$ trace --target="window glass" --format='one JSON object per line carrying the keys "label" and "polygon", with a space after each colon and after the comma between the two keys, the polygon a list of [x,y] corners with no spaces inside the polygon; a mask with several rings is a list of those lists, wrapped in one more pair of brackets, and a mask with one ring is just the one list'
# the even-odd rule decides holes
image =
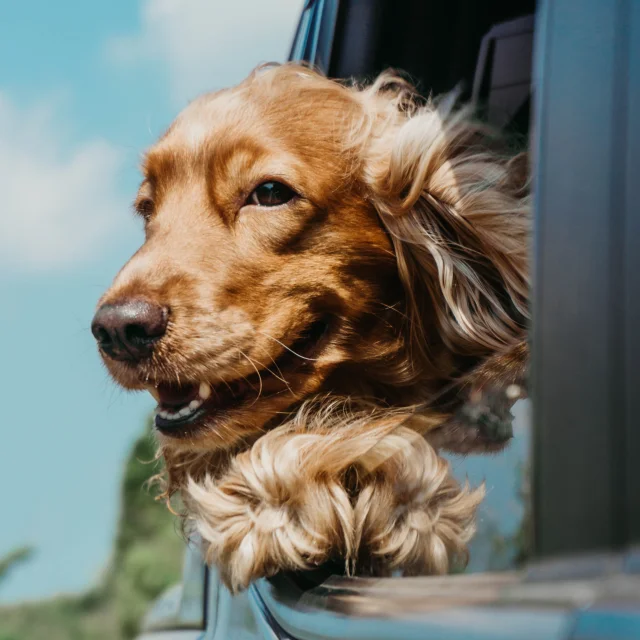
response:
{"label": "window glass", "polygon": [[506,570],[517,566],[528,556],[530,535],[530,500],[531,400],[520,400],[513,407],[513,438],[507,449],[496,455],[470,455],[465,457],[447,454],[455,476],[462,482],[468,479],[471,485],[476,486],[485,482],[486,496],[479,509],[477,523],[477,532],[470,546],[470,560],[467,572]]}

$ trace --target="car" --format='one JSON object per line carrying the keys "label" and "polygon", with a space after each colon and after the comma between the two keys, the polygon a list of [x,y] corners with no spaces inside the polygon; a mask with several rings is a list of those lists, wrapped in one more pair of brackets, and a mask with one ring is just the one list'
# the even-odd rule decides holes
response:
{"label": "car", "polygon": [[183,582],[158,600],[145,619],[141,640],[202,639],[382,639],[636,640],[640,639],[640,420],[634,404],[640,385],[640,211],[634,191],[640,165],[640,3],[627,0],[333,0],[308,0],[303,7],[290,58],[311,63],[333,78],[371,77],[388,66],[405,70],[425,92],[441,93],[460,85],[463,98],[475,102],[490,123],[529,138],[533,154],[534,206],[532,366],[533,444],[532,550],[523,568],[501,572],[413,578],[349,578],[332,572],[331,567],[259,580],[244,593],[233,597],[219,581],[216,569],[204,567],[195,538],[187,548]]}

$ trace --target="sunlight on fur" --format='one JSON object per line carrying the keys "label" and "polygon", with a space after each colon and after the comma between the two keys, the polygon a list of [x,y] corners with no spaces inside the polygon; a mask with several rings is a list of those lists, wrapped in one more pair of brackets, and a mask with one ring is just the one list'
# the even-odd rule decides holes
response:
{"label": "sunlight on fur", "polygon": [[[528,301],[529,200],[526,155],[514,155],[493,131],[473,119],[470,109],[458,109],[455,96],[426,101],[401,77],[387,72],[367,86],[334,82],[306,68],[291,64],[260,67],[238,87],[199,99],[183,113],[147,157],[141,197],[146,207],[152,185],[159,205],[146,219],[148,244],[125,267],[102,302],[142,293],[176,310],[151,359],[129,366],[104,357],[111,374],[130,389],[175,387],[197,389],[200,379],[229,405],[205,415],[198,429],[161,430],[159,454],[165,461],[162,498],[181,495],[186,525],[201,534],[208,562],[218,565],[225,584],[234,591],[246,588],[251,581],[284,570],[310,569],[329,561],[340,561],[348,575],[444,574],[465,563],[484,489],[458,484],[440,451],[498,451],[507,444],[468,420],[459,410],[478,391],[499,389],[499,418],[508,422],[516,388],[526,393]],[[260,162],[263,175],[288,181],[300,195],[268,217],[248,201],[252,213],[240,216],[232,196]],[[203,120],[222,127],[197,149],[184,131]],[[258,388],[251,400],[232,405],[238,379]],[[217,167],[213,187],[198,176],[202,166]],[[225,206],[235,214],[232,222],[220,214]],[[289,346],[299,344],[313,350],[301,354]],[[213,233],[213,214],[224,218]],[[174,249],[167,239],[180,236]]]}

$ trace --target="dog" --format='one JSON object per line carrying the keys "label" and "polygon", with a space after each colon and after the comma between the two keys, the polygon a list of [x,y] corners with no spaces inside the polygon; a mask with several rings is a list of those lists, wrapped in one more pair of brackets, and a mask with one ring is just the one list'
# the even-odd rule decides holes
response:
{"label": "dog", "polygon": [[386,72],[369,85],[340,83],[300,65],[260,66],[238,86],[202,96],[190,104],[145,155],[135,208],[145,225],[145,243],[124,267],[100,301],[91,327],[109,374],[126,390],[147,390],[156,398],[155,427],[165,468],[163,498],[181,494],[185,518],[201,533],[208,561],[218,566],[224,583],[236,592],[254,580],[286,569],[307,569],[339,558],[348,573],[445,573],[465,559],[482,490],[458,485],[439,452],[442,448],[460,452],[501,450],[509,439],[510,405],[526,391],[529,280],[528,257],[530,207],[526,163],[451,97],[425,101],[398,73]]}

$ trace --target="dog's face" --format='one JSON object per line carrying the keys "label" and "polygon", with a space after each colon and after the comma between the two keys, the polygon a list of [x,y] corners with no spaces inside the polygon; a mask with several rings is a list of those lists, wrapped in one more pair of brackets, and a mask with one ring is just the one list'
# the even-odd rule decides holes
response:
{"label": "dog's face", "polygon": [[[145,224],[146,242],[125,266],[101,300],[92,327],[110,374],[126,389],[151,391],[159,403],[155,421],[166,453],[225,451],[248,444],[265,430],[285,421],[303,400],[323,394],[376,401],[379,407],[406,408],[436,399],[453,379],[522,337],[528,311],[528,201],[508,155],[496,154],[481,146],[486,133],[464,115],[419,103],[397,77],[384,75],[369,88],[347,88],[307,70],[289,65],[255,73],[238,87],[202,97],[190,105],[146,155],[136,207]],[[450,410],[455,398],[420,411]]]}
{"label": "dog's face", "polygon": [[120,272],[102,299],[93,326],[105,363],[115,380],[129,390],[147,389],[157,398],[156,427],[171,446],[201,449],[226,448],[251,438],[303,399],[319,391],[349,393],[349,366],[372,359],[397,337],[387,316],[401,292],[392,245],[361,185],[357,157],[345,150],[344,142],[359,107],[346,90],[324,80],[296,90],[286,83],[247,82],[234,89],[206,96],[191,104],[147,154],[143,166],[144,178],[134,205],[145,221],[145,243]]}

